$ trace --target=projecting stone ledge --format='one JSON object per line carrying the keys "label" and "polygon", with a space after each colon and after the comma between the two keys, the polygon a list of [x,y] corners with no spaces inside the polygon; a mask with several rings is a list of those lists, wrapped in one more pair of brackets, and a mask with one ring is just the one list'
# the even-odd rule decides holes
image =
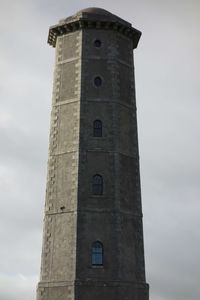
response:
{"label": "projecting stone ledge", "polygon": [[87,28],[103,29],[108,30],[112,30],[117,31],[130,38],[133,42],[133,49],[137,47],[141,34],[141,32],[131,26],[131,24],[122,19],[115,15],[103,9],[99,8],[88,8],[78,12],[78,13],[72,16],[65,19],[60,20],[59,24],[50,27],[49,32],[48,43],[54,47],[56,46],[57,37],[80,29]]}

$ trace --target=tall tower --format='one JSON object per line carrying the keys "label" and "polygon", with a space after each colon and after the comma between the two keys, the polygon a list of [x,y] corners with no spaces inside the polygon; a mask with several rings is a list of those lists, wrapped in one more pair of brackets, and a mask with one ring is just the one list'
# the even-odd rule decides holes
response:
{"label": "tall tower", "polygon": [[41,276],[37,292],[37,300],[148,300],[148,285],[145,280],[142,217],[137,130],[135,92],[133,57],[133,49],[137,47],[141,33],[135,29],[127,22],[105,10],[97,8],[88,8],[60,21],[58,25],[50,27],[48,41],[56,50],[52,109],[46,197],[41,268]]}

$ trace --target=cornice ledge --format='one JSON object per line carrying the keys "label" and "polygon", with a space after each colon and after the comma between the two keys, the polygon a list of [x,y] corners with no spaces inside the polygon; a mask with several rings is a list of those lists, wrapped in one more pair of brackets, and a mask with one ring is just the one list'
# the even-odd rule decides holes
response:
{"label": "cornice ledge", "polygon": [[133,50],[137,47],[141,34],[142,33],[138,30],[132,27],[130,23],[126,22],[121,19],[117,17],[115,21],[113,17],[107,20],[101,20],[89,18],[90,19],[83,17],[78,17],[78,15],[75,17],[71,17],[64,20],[61,20],[59,24],[50,27],[49,32],[48,38],[48,42],[51,46],[55,47],[56,45],[57,37],[72,32],[82,29],[100,29],[113,30],[118,32],[129,38],[133,41]]}

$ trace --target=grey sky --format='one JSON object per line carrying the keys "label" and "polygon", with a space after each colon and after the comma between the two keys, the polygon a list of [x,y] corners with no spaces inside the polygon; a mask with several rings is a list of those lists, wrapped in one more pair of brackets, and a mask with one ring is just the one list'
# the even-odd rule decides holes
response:
{"label": "grey sky", "polygon": [[200,300],[200,294],[200,239],[199,234],[200,220],[199,216],[200,208],[200,154],[200,117],[200,86],[199,82],[200,74],[200,1],[188,0],[139,0],[110,1],[62,0],[38,0],[34,1],[26,0],[13,1],[8,0],[1,3],[0,20],[1,45],[0,50],[0,72],[1,76],[0,87],[0,134],[1,138],[0,157],[0,181],[1,199],[0,222],[0,300],[35,300],[36,283],[39,279],[43,211],[45,196],[46,169],[54,59],[54,49],[46,44],[48,27],[57,23],[59,19],[64,18],[86,7],[95,6],[104,8],[131,22],[135,27],[143,32],[138,48],[135,52],[136,80],[141,171],[144,223],[146,267],[147,280],[150,284],[150,300]]}

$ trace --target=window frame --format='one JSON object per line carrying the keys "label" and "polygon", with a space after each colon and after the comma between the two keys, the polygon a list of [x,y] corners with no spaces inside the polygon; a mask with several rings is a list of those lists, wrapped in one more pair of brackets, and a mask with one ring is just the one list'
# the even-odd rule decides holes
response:
{"label": "window frame", "polygon": [[96,88],[100,88],[102,86],[103,82],[103,80],[101,76],[100,75],[96,75],[93,80],[94,85]]}
{"label": "window frame", "polygon": [[98,49],[102,47],[102,41],[98,38],[96,38],[93,42],[93,46]]}
{"label": "window frame", "polygon": [[[99,196],[103,195],[103,177],[99,174],[95,174],[94,176],[93,174],[92,181],[92,195]],[[97,181],[100,180],[100,182]],[[96,183],[95,181],[96,179]]]}
{"label": "window frame", "polygon": [[102,121],[98,119],[97,119],[93,121],[93,137],[102,137]]}
{"label": "window frame", "polygon": [[98,241],[94,241],[92,244],[91,251],[91,260],[92,266],[103,266],[104,260],[103,262],[104,251],[104,247],[102,242]]}

